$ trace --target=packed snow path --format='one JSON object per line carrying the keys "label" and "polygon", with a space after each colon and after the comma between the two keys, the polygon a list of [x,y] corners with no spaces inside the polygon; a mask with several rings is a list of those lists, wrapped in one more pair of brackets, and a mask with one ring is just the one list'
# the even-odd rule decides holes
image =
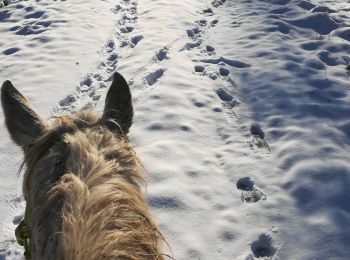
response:
{"label": "packed snow path", "polygon": [[[147,171],[148,186],[145,193],[154,215],[169,243],[175,259],[350,259],[350,99],[349,95],[350,51],[350,4],[343,1],[269,0],[181,0],[175,1],[159,0],[77,1],[15,1],[0,9],[0,80],[10,79],[31,101],[38,111],[48,118],[50,113],[57,115],[85,108],[102,109],[106,88],[110,83],[110,77],[116,69],[128,79],[134,98],[135,119],[130,136],[131,140]],[[22,158],[20,152],[11,142],[4,126],[1,112],[0,141],[0,259],[20,259],[22,252],[15,242],[14,229],[21,219],[25,204],[20,192],[21,179],[15,176]]]}

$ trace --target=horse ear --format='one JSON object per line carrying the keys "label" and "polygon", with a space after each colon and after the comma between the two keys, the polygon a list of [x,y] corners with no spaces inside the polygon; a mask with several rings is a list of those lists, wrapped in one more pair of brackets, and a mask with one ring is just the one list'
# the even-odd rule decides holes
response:
{"label": "horse ear", "polygon": [[[116,72],[113,76],[113,81],[108,91],[105,102],[104,112],[102,118],[108,128],[114,132],[117,132],[126,135],[132,125],[133,113],[132,99],[130,89],[126,81],[122,75]],[[115,123],[111,122],[114,121]],[[119,127],[116,126],[119,125]]]}
{"label": "horse ear", "polygon": [[38,138],[42,136],[46,129],[46,125],[40,117],[31,107],[27,99],[14,87],[10,81],[5,81],[2,86],[1,91],[1,102],[5,117],[5,123],[13,141],[18,145],[25,149],[31,144]]}

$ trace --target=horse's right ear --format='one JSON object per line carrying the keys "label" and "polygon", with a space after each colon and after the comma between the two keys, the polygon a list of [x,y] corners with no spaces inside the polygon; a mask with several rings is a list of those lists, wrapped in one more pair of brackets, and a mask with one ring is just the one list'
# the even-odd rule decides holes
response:
{"label": "horse's right ear", "polygon": [[14,87],[10,81],[5,81],[2,86],[1,91],[1,102],[5,117],[5,123],[10,134],[13,140],[17,145],[21,146],[24,150],[38,138],[42,136],[46,129],[46,125],[40,117],[31,107],[27,99]]}
{"label": "horse's right ear", "polygon": [[113,76],[113,81],[108,91],[105,102],[104,112],[102,118],[106,125],[111,131],[126,135],[131,127],[133,116],[133,112],[132,99],[130,89],[126,81],[122,75],[116,72]]}

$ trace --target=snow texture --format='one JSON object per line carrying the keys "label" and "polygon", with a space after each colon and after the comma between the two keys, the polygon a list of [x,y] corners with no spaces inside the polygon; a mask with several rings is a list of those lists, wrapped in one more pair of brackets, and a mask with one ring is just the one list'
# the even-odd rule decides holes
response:
{"label": "snow texture", "polygon": [[[239,259],[243,260],[262,259],[350,259],[350,56],[350,3],[344,0],[179,0],[175,1],[161,0],[29,1],[0,1],[0,82],[9,79],[30,99],[36,109],[46,118],[87,108],[102,110],[105,95],[114,71],[119,71],[127,78],[133,94],[135,118],[129,137],[147,171],[147,186],[145,195],[162,232],[171,246],[171,250],[165,246],[163,250],[180,260]],[[16,175],[22,159],[21,152],[11,141],[4,125],[3,113],[0,113],[0,260],[22,259],[22,248],[15,243],[14,230],[22,217],[25,205],[21,192],[21,178]]]}

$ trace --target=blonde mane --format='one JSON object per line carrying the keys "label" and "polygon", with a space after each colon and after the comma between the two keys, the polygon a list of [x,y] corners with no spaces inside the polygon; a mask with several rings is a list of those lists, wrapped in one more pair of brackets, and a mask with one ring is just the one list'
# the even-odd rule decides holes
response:
{"label": "blonde mane", "polygon": [[[29,193],[33,185],[42,185],[35,182],[36,176],[40,171],[40,161],[44,161],[48,164],[56,164],[51,160],[60,154],[59,160],[65,160],[65,171],[59,181],[53,184],[49,191],[48,205],[54,205],[62,200],[60,227],[58,235],[58,254],[57,259],[73,260],[118,259],[131,259],[135,260],[146,259],[164,259],[161,253],[161,242],[165,240],[154,223],[141,193],[139,184],[144,182],[141,165],[131,146],[127,142],[126,138],[116,138],[115,134],[111,132],[101,125],[96,114],[91,111],[84,111],[74,115],[57,118],[50,129],[31,147],[25,160],[28,167],[25,175],[24,188],[24,195]],[[34,210],[30,218],[34,221],[38,219]]]}

